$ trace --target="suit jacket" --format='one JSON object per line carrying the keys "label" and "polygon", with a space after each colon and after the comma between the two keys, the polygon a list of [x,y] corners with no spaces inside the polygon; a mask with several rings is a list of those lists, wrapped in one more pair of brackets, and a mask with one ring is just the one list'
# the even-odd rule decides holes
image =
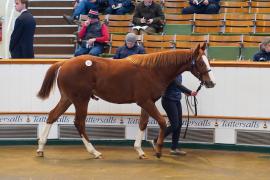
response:
{"label": "suit jacket", "polygon": [[26,11],[25,11],[16,19],[14,29],[11,36],[9,49],[11,54],[12,59],[13,58],[34,58],[34,54],[33,43],[36,24],[35,20],[30,12]]}

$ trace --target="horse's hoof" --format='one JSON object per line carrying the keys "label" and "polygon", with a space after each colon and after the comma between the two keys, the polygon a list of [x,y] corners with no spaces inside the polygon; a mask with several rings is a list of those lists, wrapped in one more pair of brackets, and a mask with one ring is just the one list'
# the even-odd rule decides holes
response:
{"label": "horse's hoof", "polygon": [[161,158],[161,153],[156,153],[156,157],[159,158]]}
{"label": "horse's hoof", "polygon": [[103,159],[103,157],[101,153],[100,155],[96,156],[95,155],[95,159]]}
{"label": "horse's hoof", "polygon": [[139,159],[148,159],[148,157],[144,154],[143,154],[139,156]]}
{"label": "horse's hoof", "polygon": [[37,157],[44,157],[44,152],[42,151],[38,151],[37,153]]}

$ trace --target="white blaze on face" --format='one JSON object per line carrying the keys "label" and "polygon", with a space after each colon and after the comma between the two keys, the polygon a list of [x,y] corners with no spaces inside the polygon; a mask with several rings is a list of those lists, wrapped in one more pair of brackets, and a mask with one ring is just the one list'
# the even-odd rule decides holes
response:
{"label": "white blaze on face", "polygon": [[[207,67],[207,70],[210,70],[211,68],[208,60],[206,56],[204,55],[202,55],[202,58],[204,62]],[[208,72],[210,79],[213,83],[215,83],[215,79],[214,76],[213,71],[209,71],[211,72]]]}
{"label": "white blaze on face", "polygon": [[91,66],[92,65],[92,61],[90,60],[86,60],[85,63],[86,66]]}

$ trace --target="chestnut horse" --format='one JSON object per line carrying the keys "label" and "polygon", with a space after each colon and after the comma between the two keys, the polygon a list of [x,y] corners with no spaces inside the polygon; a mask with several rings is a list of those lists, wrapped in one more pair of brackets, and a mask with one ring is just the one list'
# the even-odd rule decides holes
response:
{"label": "chestnut horse", "polygon": [[52,65],[47,72],[40,90],[37,96],[43,99],[48,98],[51,90],[56,79],[61,96],[60,100],[54,109],[50,111],[45,128],[39,140],[37,155],[43,157],[43,152],[51,126],[69,107],[73,103],[75,107],[75,118],[74,123],[88,152],[94,155],[95,158],[102,158],[101,153],[96,150],[91,143],[88,138],[85,131],[85,121],[87,114],[88,104],[90,99],[96,96],[113,103],[135,103],[141,107],[141,113],[139,125],[139,131],[135,139],[134,147],[138,153],[140,158],[147,158],[141,147],[141,143],[148,121],[149,116],[153,117],[158,123],[160,127],[159,135],[156,147],[156,156],[160,158],[164,137],[164,131],[166,127],[166,123],[164,118],[158,110],[155,104],[171,81],[178,75],[185,71],[191,71],[192,74],[202,81],[206,87],[212,88],[215,84],[208,60],[204,53],[205,47],[205,43],[201,48],[199,44],[195,50],[175,50],[142,55],[133,55],[121,60],[110,60],[98,57],[87,55],[78,56],[66,61],[59,62]]}

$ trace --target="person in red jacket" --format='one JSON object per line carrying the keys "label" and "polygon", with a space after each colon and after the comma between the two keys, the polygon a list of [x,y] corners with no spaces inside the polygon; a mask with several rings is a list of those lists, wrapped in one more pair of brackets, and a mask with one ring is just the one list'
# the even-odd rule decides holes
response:
{"label": "person in red jacket", "polygon": [[94,56],[98,56],[104,52],[104,47],[109,40],[109,34],[108,29],[106,25],[101,23],[98,16],[98,12],[93,10],[90,10],[88,14],[88,19],[83,25],[79,33],[78,32],[78,36],[81,41],[80,45],[79,46],[76,50],[75,52],[75,56],[77,56],[85,54],[89,54]]}

